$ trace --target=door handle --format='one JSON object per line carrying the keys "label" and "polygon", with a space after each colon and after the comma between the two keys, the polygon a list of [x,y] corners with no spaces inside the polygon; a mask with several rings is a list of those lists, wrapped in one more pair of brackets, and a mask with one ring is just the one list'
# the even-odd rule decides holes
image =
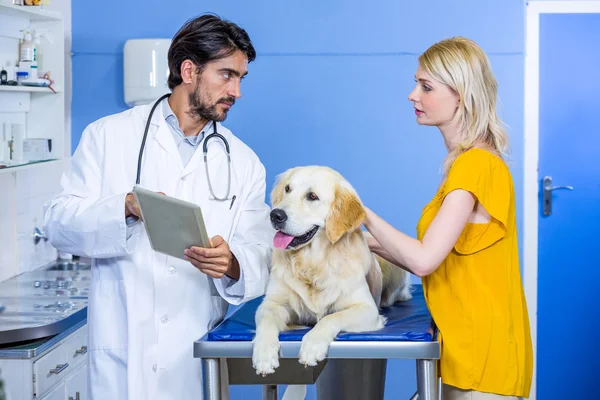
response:
{"label": "door handle", "polygon": [[574,190],[573,186],[552,186],[552,176],[545,176],[543,179],[543,215],[547,216],[551,215],[552,211],[552,191],[562,189],[569,190]]}

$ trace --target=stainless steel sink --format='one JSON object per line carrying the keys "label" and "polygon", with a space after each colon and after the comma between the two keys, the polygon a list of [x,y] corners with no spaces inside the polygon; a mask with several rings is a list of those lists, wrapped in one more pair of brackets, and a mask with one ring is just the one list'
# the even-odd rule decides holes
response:
{"label": "stainless steel sink", "polygon": [[50,271],[73,271],[86,270],[90,270],[92,264],[88,263],[75,261],[76,262],[68,261],[58,261],[45,268],[45,270]]}

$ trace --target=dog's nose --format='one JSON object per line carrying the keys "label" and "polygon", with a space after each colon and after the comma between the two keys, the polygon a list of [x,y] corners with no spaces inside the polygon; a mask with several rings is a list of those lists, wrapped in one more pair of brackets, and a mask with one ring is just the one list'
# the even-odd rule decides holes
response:
{"label": "dog's nose", "polygon": [[273,224],[280,224],[286,221],[287,219],[287,215],[284,210],[278,209],[273,209],[270,214],[270,218]]}

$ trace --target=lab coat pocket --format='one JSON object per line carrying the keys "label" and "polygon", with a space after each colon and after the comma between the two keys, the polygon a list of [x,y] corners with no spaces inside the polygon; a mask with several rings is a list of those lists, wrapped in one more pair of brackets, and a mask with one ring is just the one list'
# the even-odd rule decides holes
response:
{"label": "lab coat pocket", "polygon": [[230,242],[234,232],[235,231],[233,222],[237,211],[236,204],[238,200],[235,200],[231,206],[232,199],[223,201],[215,200],[209,200],[210,210],[210,214],[208,217],[208,224],[207,228],[209,236],[219,235],[224,238],[225,241]]}
{"label": "lab coat pocket", "polygon": [[105,280],[97,279],[92,285],[90,292],[87,322],[88,320],[89,338],[89,342],[90,350],[123,350],[127,349],[127,307],[125,286],[123,280]]}

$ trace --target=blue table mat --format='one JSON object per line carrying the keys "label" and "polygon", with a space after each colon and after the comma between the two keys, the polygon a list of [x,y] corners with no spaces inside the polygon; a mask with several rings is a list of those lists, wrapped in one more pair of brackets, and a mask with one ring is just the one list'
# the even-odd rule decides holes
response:
{"label": "blue table mat", "polygon": [[[388,319],[385,327],[377,331],[357,333],[342,332],[336,337],[335,341],[398,341],[429,342],[433,340],[433,330],[432,319],[424,299],[422,285],[413,285],[413,298],[406,302],[398,302],[392,306],[380,310],[380,314]],[[246,303],[206,335],[207,341],[252,341],[255,334],[255,312],[265,296],[261,296]],[[279,336],[280,341],[301,341],[303,336],[312,328],[300,328],[281,332]]]}

